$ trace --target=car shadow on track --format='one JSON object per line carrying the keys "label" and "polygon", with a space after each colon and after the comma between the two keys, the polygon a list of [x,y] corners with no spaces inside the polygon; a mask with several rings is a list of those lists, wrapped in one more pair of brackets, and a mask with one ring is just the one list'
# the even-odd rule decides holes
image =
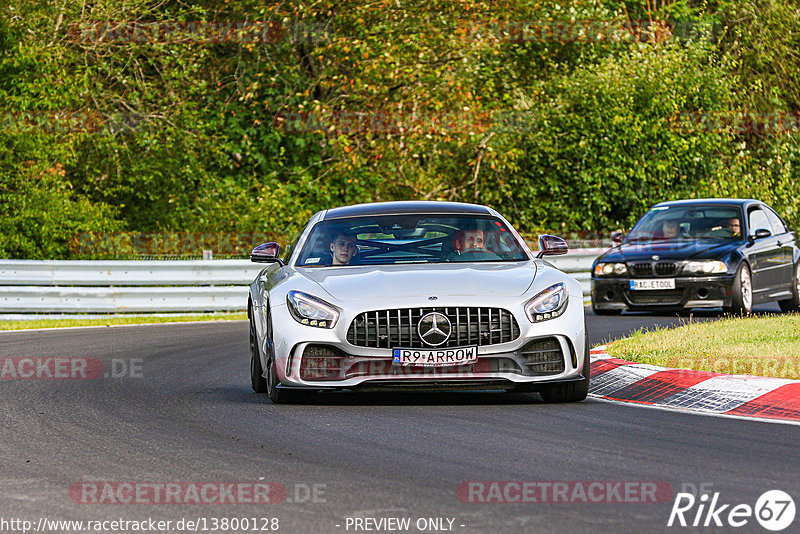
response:
{"label": "car shadow on track", "polygon": [[[477,406],[537,405],[546,406],[557,406],[560,404],[546,404],[537,393],[507,393],[494,391],[415,392],[376,392],[336,391],[311,393],[296,404],[318,406],[462,406],[466,405]],[[252,393],[253,400],[248,399],[247,403],[263,403],[272,404],[267,398]],[[565,403],[561,406],[572,405],[577,403]],[[590,398],[585,403],[593,402]]]}
{"label": "car shadow on track", "polygon": [[375,392],[344,391],[340,392],[323,392],[309,395],[304,403],[316,405],[335,405],[339,406],[358,405],[394,405],[398,406],[455,405],[500,405],[543,404],[540,395],[532,393],[507,393],[495,391],[454,392],[435,392],[431,391],[417,392],[408,391],[398,392]]}
{"label": "car shadow on track", "polygon": [[[310,392],[296,405],[326,406],[437,406],[460,405],[537,405],[548,406],[537,393],[508,393],[500,391],[388,391],[345,391]],[[204,391],[203,400],[207,402],[255,405],[273,405],[266,395],[254,393],[249,387],[231,385]],[[583,403],[593,402],[590,398]],[[565,403],[565,405],[577,403]]]}

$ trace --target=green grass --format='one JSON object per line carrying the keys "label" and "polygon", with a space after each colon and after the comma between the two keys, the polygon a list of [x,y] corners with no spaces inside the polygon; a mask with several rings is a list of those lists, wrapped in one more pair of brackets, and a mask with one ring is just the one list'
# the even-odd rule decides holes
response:
{"label": "green grass", "polygon": [[29,320],[0,321],[0,331],[67,327],[125,325],[197,321],[208,321],[247,320],[247,315],[243,312],[230,313],[201,314],[187,315],[172,315],[110,316],[106,318],[92,318],[82,319],[78,318],[60,319],[54,319],[45,317]]}
{"label": "green grass", "polygon": [[764,376],[793,379],[800,379],[800,314],[787,314],[755,317],[730,317],[715,321],[698,323],[690,320],[677,328],[664,328],[646,332],[639,330],[629,338],[613,342],[607,349],[609,355],[627,360],[666,367],[718,372],[722,373]]}

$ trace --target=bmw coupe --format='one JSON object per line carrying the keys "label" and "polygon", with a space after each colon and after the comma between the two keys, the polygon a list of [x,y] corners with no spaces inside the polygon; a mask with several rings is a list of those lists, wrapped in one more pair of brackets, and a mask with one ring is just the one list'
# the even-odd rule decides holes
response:
{"label": "bmw coupe", "polygon": [[655,205],[639,220],[627,236],[613,235],[616,244],[594,262],[591,275],[592,305],[595,313],[603,315],[618,314],[624,310],[645,311],[702,308],[721,308],[727,312],[750,314],[755,304],[777,302],[783,311],[800,310],[800,252],[797,235],[773,209],[758,200],[726,199],[704,199],[666,202]]}

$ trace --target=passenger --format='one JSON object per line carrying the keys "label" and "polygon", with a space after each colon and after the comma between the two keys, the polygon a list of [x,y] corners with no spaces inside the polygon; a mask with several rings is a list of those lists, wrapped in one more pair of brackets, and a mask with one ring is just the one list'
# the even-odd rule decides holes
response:
{"label": "passenger", "polygon": [[344,231],[336,234],[330,243],[329,247],[331,252],[332,260],[331,265],[335,266],[344,265],[349,265],[352,260],[358,253],[358,248],[356,244],[356,236],[350,232]]}
{"label": "passenger", "polygon": [[741,232],[741,226],[740,221],[738,217],[734,217],[727,220],[725,227],[726,228],[731,231],[733,236],[736,237],[740,236]]}

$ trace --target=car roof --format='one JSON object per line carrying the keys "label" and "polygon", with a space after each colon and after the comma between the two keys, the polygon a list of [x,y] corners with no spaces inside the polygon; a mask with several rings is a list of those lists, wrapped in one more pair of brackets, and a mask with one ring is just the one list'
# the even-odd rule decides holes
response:
{"label": "car roof", "polygon": [[391,202],[368,203],[329,209],[324,215],[323,220],[337,219],[364,216],[383,215],[415,214],[424,213],[472,215],[494,215],[494,210],[485,206],[474,204],[438,201],[395,201]]}
{"label": "car roof", "polygon": [[689,199],[663,202],[656,204],[652,207],[678,206],[685,205],[734,205],[741,206],[753,203],[761,203],[760,201],[752,199],[720,198],[708,198],[704,199]]}

